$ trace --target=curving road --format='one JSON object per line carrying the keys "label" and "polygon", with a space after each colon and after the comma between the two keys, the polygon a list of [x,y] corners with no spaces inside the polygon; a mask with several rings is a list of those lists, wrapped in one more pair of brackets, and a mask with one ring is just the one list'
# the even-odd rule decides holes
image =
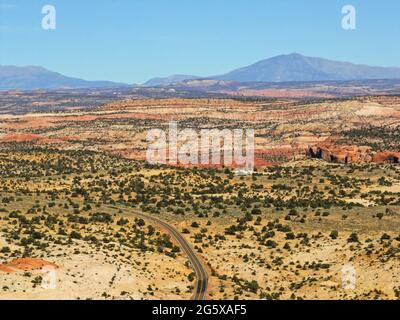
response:
{"label": "curving road", "polygon": [[187,256],[192,265],[196,275],[196,286],[193,298],[195,300],[205,300],[206,293],[208,284],[208,276],[204,266],[200,259],[197,255],[194,250],[182,235],[176,228],[161,220],[152,216],[147,215],[135,210],[129,209],[133,214],[145,220],[150,220],[160,225],[168,231],[179,244],[181,248]]}

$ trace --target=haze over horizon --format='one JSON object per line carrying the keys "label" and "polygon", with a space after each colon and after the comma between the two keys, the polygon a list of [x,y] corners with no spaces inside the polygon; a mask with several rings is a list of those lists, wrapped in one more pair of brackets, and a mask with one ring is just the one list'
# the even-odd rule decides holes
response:
{"label": "haze over horizon", "polygon": [[341,7],[347,3],[336,0],[326,3],[310,0],[300,4],[289,0],[277,1],[252,0],[252,5],[222,0],[218,2],[207,0],[191,3],[174,0],[166,2],[160,0],[144,1],[107,0],[102,3],[52,0],[57,12],[57,30],[41,30],[41,9],[44,3],[38,0],[18,2],[7,0],[0,0],[1,17],[0,21],[1,65],[35,65],[67,75],[88,80],[106,80],[129,83],[142,83],[152,78],[180,74],[207,76],[227,73],[236,68],[246,66],[269,57],[296,52],[304,55],[373,66],[399,67],[400,44],[396,40],[400,30],[400,23],[397,17],[400,7],[399,1],[389,0],[383,4],[359,1],[351,1],[357,10],[357,30],[346,31],[341,28]]}

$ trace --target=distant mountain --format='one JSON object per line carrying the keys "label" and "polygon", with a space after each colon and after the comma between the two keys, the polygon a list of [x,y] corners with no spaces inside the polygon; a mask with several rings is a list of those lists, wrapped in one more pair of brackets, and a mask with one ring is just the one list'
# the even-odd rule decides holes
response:
{"label": "distant mountain", "polygon": [[341,62],[319,58],[308,57],[295,53],[294,54],[282,55],[261,61],[246,67],[232,71],[227,74],[211,77],[218,80],[231,80],[239,82],[286,82],[299,81],[356,80],[381,79],[400,79],[400,68],[395,68],[375,67],[364,65],[359,65],[346,62]]}
{"label": "distant mountain", "polygon": [[163,78],[157,78],[150,80],[143,85],[148,86],[168,86],[174,84],[186,82],[188,80],[201,80],[205,79],[241,82],[298,82],[321,81],[341,81],[362,80],[385,79],[400,79],[400,68],[377,67],[330,60],[321,58],[307,57],[296,53],[286,55],[282,55],[260,61],[249,66],[234,70],[226,74],[207,77],[200,77],[180,75]]}
{"label": "distant mountain", "polygon": [[154,78],[149,80],[142,85],[146,86],[166,86],[182,82],[186,80],[192,80],[201,78],[201,77],[190,75],[172,75],[168,77],[164,77]]}
{"label": "distant mountain", "polygon": [[0,90],[22,90],[45,89],[56,89],[69,88],[73,89],[80,88],[115,87],[127,86],[127,84],[111,82],[109,81],[88,81],[76,78],[68,77],[58,73],[50,71],[44,68],[36,66],[27,66],[23,67],[13,66],[4,66],[0,65]]}
{"label": "distant mountain", "polygon": [[[163,78],[154,78],[143,84],[148,87],[165,86],[175,86],[183,84],[195,87],[199,85],[204,86],[221,86],[211,81],[232,81],[240,83],[264,82],[268,83],[291,82],[368,80],[379,79],[400,79],[400,68],[377,67],[330,60],[321,58],[308,57],[295,53],[287,55],[282,55],[260,61],[256,63],[230,72],[226,74],[209,77],[202,77],[191,75],[174,75]],[[62,89],[118,87],[129,86],[126,84],[107,81],[89,81],[77,78],[68,77],[41,67],[33,66],[20,67],[14,66],[0,66],[0,90]]]}

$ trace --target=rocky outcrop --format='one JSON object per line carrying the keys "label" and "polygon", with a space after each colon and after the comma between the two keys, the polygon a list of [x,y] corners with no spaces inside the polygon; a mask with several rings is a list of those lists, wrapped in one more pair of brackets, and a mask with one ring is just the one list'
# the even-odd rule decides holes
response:
{"label": "rocky outcrop", "polygon": [[321,159],[328,162],[348,164],[353,163],[362,163],[371,162],[373,159],[373,154],[370,147],[362,146],[338,146],[330,144],[320,144],[315,146],[310,146],[307,151],[307,156],[313,158]]}
{"label": "rocky outcrop", "polygon": [[58,266],[54,264],[41,259],[35,258],[18,258],[6,264],[0,264],[0,271],[11,273],[21,271],[27,271],[41,269],[45,267],[50,267],[56,269],[58,268]]}
{"label": "rocky outcrop", "polygon": [[390,152],[386,151],[388,152],[381,152],[374,154],[373,158],[373,162],[377,163],[381,163],[396,164],[400,163],[400,152]]}
{"label": "rocky outcrop", "polygon": [[400,152],[387,151],[383,152],[373,152],[371,148],[366,146],[341,146],[325,143],[309,147],[306,153],[308,157],[319,159],[329,162],[346,164],[357,163],[366,163],[389,164],[395,164],[400,163]]}

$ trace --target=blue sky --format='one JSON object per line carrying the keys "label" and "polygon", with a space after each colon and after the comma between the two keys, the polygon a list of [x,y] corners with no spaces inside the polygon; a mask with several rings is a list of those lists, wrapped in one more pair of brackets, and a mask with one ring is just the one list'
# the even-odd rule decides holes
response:
{"label": "blue sky", "polygon": [[[200,75],[204,76],[224,73],[268,57],[295,52],[311,56],[315,56],[366,64],[388,66],[400,66],[400,1],[396,0],[240,0],[18,0],[0,0],[0,63],[4,65],[39,65],[67,75],[93,80],[101,79],[134,83],[141,83],[155,76],[165,76],[176,73]],[[354,5],[357,10],[357,30],[346,31],[341,28],[341,8],[347,4]],[[41,8],[46,4],[55,5],[57,12],[57,30],[43,30],[41,26]]]}

